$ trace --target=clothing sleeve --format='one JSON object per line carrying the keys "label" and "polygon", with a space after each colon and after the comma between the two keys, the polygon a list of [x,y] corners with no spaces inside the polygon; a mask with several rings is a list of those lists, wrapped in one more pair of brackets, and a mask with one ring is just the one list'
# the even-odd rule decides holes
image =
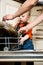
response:
{"label": "clothing sleeve", "polygon": [[32,38],[32,29],[30,30],[26,33],[29,37],[31,40]]}

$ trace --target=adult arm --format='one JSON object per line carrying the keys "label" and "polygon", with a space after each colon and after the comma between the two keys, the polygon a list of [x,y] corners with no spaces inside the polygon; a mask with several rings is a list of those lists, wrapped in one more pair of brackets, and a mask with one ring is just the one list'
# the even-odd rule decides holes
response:
{"label": "adult arm", "polygon": [[28,11],[34,6],[35,6],[38,1],[39,0],[26,0],[23,4],[18,10],[15,14],[9,15],[4,16],[3,19],[4,20],[11,20],[19,16],[27,11]]}
{"label": "adult arm", "polygon": [[34,27],[38,24],[42,22],[43,22],[43,12],[42,14],[38,16],[35,20],[26,26],[21,28],[18,32],[22,31],[26,31],[26,32]]}
{"label": "adult arm", "polygon": [[35,5],[37,5],[35,4],[39,1],[37,0],[26,0],[23,4],[13,16],[14,16],[14,18],[19,16],[27,11],[28,11]]}

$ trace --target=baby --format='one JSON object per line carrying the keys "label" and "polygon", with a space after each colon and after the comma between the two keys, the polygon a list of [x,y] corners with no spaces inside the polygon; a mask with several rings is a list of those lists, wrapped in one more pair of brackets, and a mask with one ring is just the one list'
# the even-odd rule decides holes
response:
{"label": "baby", "polygon": [[[33,50],[34,48],[32,41],[32,29],[30,30],[29,31],[25,33],[25,31],[22,32],[22,36],[20,40],[20,43],[19,44],[21,45],[20,49],[27,50]],[[27,25],[31,23],[28,21],[30,16],[29,17],[29,12],[27,12],[25,13],[19,17],[19,23],[15,24],[17,25],[13,27],[15,27],[17,31],[22,27],[26,26]]]}

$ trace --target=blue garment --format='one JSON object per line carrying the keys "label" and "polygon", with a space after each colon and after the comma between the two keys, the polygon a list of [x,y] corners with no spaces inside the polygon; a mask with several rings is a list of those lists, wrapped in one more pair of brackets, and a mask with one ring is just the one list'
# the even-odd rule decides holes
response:
{"label": "blue garment", "polygon": [[[34,50],[34,47],[31,39],[26,39],[28,40],[24,41],[23,45],[20,45],[19,48],[21,50]],[[26,65],[34,65],[34,62],[26,62]],[[18,65],[16,64],[21,65],[21,62],[15,62],[15,65]]]}
{"label": "blue garment", "polygon": [[23,45],[20,46],[21,51],[22,49],[25,50],[34,50],[34,48],[33,43],[31,39],[26,39],[28,40],[24,41]]}

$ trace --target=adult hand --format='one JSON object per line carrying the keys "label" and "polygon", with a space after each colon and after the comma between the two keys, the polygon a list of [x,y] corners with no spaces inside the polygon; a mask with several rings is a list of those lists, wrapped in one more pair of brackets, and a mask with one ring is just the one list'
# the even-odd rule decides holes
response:
{"label": "adult hand", "polygon": [[2,19],[3,21],[10,20],[14,19],[13,15],[5,15]]}
{"label": "adult hand", "polygon": [[26,25],[25,27],[20,28],[18,32],[19,33],[20,32],[24,32],[25,34],[28,30]]}

